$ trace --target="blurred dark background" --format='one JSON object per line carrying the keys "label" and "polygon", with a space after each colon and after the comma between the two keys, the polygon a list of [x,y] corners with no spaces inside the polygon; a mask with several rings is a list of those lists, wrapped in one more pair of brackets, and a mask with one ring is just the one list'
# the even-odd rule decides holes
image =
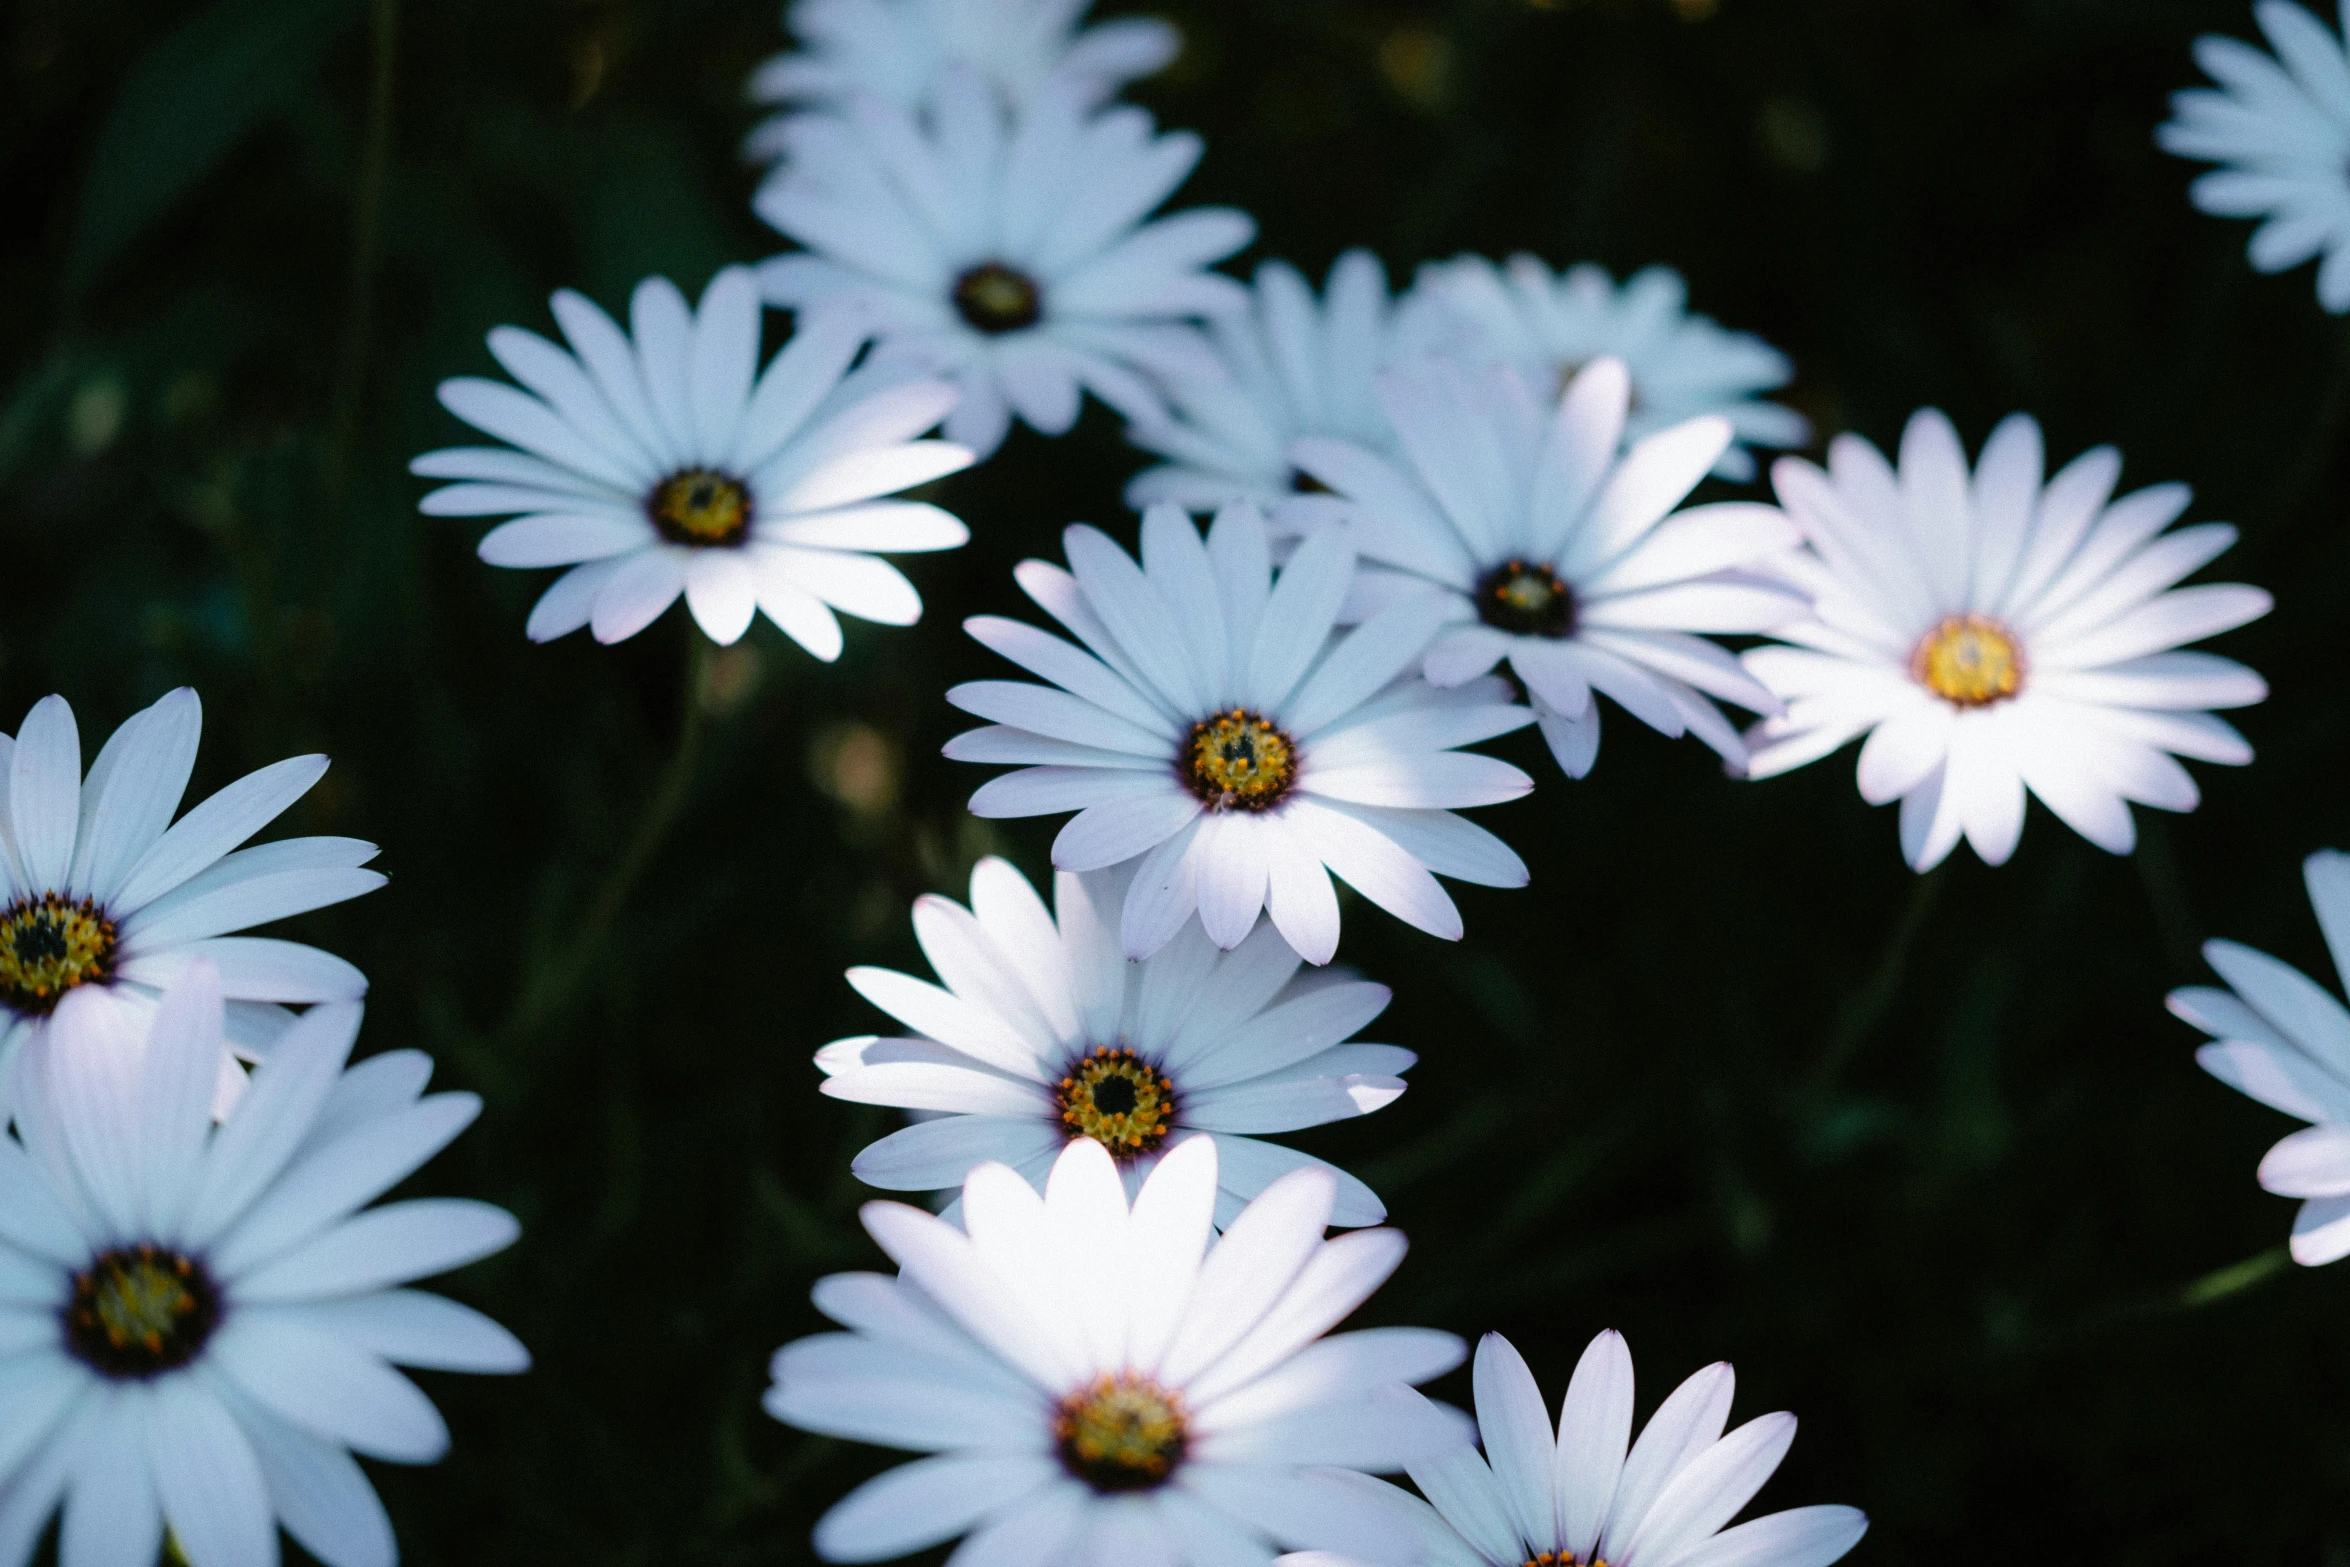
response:
{"label": "blurred dark background", "polygon": [[[1298,1139],[1370,1180],[1418,1248],[1366,1318],[1509,1332],[1556,1394],[1589,1334],[1616,1325],[1636,1349],[1644,1409],[1705,1360],[1737,1362],[1742,1413],[1795,1408],[1804,1434],[1764,1503],[1856,1502],[1876,1521],[1855,1562],[1967,1564],[1995,1557],[2350,1564],[2350,1269],[2274,1268],[2294,1207],[2254,1187],[2258,1155],[2292,1124],[2202,1077],[2162,993],[2202,976],[2197,943],[2226,933],[2332,978],[2296,874],[2304,852],[2350,841],[2343,803],[2350,335],[2316,308],[2309,270],[2259,279],[2241,259],[2248,228],[2191,211],[2186,166],[2151,144],[2199,32],[2252,33],[2246,0],[1179,0],[1184,57],[1137,95],[1211,149],[1184,197],[1255,211],[1261,245],[1318,273],[1346,245],[1373,245],[1396,273],[1463,248],[1684,269],[1698,308],[1785,347],[1814,421],[1890,444],[1914,405],[1944,406],[1974,445],[2010,409],[2041,416],[2055,461],[2110,439],[2135,483],[2182,479],[2246,537],[2212,574],[2273,588],[2275,616],[2219,643],[2272,681],[2249,770],[2197,767],[2207,803],[2185,819],[2142,812],[2138,854],[2108,858],[2036,807],[2014,863],[1911,876],[1841,757],[1759,786],[1612,713],[1596,775],[1570,785],[1524,734],[1501,747],[1541,779],[1532,799],[1483,815],[1535,868],[1527,892],[1462,891],[1468,941],[1440,944],[1351,904],[1341,957],[1400,991],[1373,1035],[1422,1052],[1411,1094],[1377,1118]],[[1006,571],[1079,517],[1129,530],[1119,486],[1140,463],[1100,409],[1058,444],[1019,432],[995,462],[942,487],[975,542],[910,564],[930,611],[914,632],[851,625],[845,658],[820,667],[763,624],[700,679],[707,741],[676,832],[590,952],[576,936],[659,781],[687,713],[683,608],[625,646],[526,644],[522,617],[548,574],[491,571],[472,558],[477,525],[418,518],[410,455],[471,437],[431,399],[437,378],[493,371],[481,335],[502,321],[548,330],[547,293],[574,285],[616,309],[647,271],[686,285],[778,246],[749,214],[742,80],[782,40],[772,0],[12,0],[0,28],[0,726],[52,689],[74,700],[88,745],[169,686],[195,683],[210,717],[198,791],[301,749],[336,765],[288,826],[380,841],[389,889],[298,925],[374,977],[367,1046],[421,1045],[488,1110],[420,1182],[511,1206],[526,1240],[447,1285],[519,1331],[539,1360],[523,1380],[424,1377],[457,1432],[437,1469],[373,1467],[411,1562],[805,1562],[812,1518],[886,1456],[785,1431],[758,1410],[770,1349],[818,1325],[805,1291],[819,1273],[874,1264],[846,1161],[889,1117],[819,1098],[812,1049],[879,1023],[839,978],[856,961],[918,967],[904,905],[996,848],[1041,871],[1051,823],[984,829],[960,810],[979,773],[940,761],[950,681],[1000,671],[956,627],[972,611],[1025,612]]]}

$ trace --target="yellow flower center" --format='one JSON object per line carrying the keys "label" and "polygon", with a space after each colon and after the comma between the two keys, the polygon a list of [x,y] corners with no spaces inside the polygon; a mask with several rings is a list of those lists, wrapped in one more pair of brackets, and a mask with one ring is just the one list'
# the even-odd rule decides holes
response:
{"label": "yellow flower center", "polygon": [[[1542,1551],[1527,1559],[1523,1567],[1577,1567],[1577,1559],[1573,1552],[1560,1551]],[[1582,1567],[1609,1567],[1604,1558],[1596,1558]]]}
{"label": "yellow flower center", "polygon": [[1473,596],[1480,617],[1486,624],[1512,634],[1563,638],[1572,634],[1576,625],[1576,606],[1572,588],[1547,565],[1513,558],[1487,572],[1478,582]]}
{"label": "yellow flower center", "polygon": [[659,482],[646,502],[649,516],[664,538],[671,542],[694,546],[732,545],[741,542],[748,529],[753,508],[750,493],[743,483],[718,471],[697,467],[682,470]]}
{"label": "yellow flower center", "polygon": [[221,1319],[220,1295],[200,1263],[186,1255],[148,1243],[104,1252],[73,1280],[73,1294],[65,1313],[65,1337],[72,1352],[102,1374],[119,1379],[142,1379],[183,1366],[195,1357]]}
{"label": "yellow flower center", "polygon": [[1253,712],[1236,708],[1195,723],[1186,750],[1185,779],[1195,794],[1213,810],[1241,809],[1259,813],[1281,802],[1296,778],[1295,743],[1270,721]]}
{"label": "yellow flower center", "polygon": [[1148,1378],[1129,1373],[1102,1377],[1062,1399],[1053,1429],[1063,1464],[1077,1477],[1102,1493],[1150,1489],[1166,1481],[1184,1457],[1188,1435],[1180,1395],[1162,1388]]}
{"label": "yellow flower center", "polygon": [[1000,262],[988,261],[966,271],[956,280],[952,295],[953,303],[965,322],[984,334],[997,335],[1031,327],[1040,319],[1042,306],[1041,289],[1030,276]]}
{"label": "yellow flower center", "polygon": [[1079,1061],[1060,1081],[1057,1091],[1062,1124],[1071,1138],[1091,1137],[1123,1163],[1158,1149],[1174,1125],[1176,1110],[1173,1082],[1130,1049],[1100,1047]]}
{"label": "yellow flower center", "polygon": [[66,992],[81,985],[110,978],[117,937],[115,926],[102,908],[89,899],[72,900],[57,892],[18,899],[0,912],[0,1001],[20,1013],[44,1015],[52,1011]]}
{"label": "yellow flower center", "polygon": [[2025,673],[2021,644],[2004,625],[1984,615],[1971,614],[1946,617],[1919,642],[1912,656],[1912,676],[1941,698],[1963,708],[1986,706],[2017,695]]}

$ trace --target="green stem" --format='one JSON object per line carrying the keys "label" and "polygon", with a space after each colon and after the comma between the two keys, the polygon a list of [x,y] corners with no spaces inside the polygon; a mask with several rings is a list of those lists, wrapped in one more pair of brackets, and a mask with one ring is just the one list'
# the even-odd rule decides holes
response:
{"label": "green stem", "polygon": [[2289,1247],[2279,1245],[2245,1260],[2213,1271],[2187,1285],[2179,1294],[2179,1304],[2186,1308],[2198,1308],[2224,1299],[2257,1285],[2285,1268],[2290,1260]]}
{"label": "green stem", "polygon": [[678,741],[634,831],[591,901],[564,955],[523,991],[507,1033],[524,1036],[562,1012],[591,972],[608,934],[675,825],[692,790],[707,723],[704,689],[713,648],[707,638],[689,624],[690,645]]}

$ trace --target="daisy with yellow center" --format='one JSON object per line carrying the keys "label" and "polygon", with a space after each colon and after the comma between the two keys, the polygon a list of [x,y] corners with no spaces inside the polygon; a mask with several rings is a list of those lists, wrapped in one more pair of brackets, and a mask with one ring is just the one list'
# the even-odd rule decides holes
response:
{"label": "daisy with yellow center", "polygon": [[59,695],[38,702],[0,753],[0,1121],[4,1121],[18,1054],[43,1034],[59,1007],[77,996],[100,1002],[132,1037],[151,1019],[159,992],[194,960],[214,960],[235,1007],[217,1079],[218,1109],[227,1110],[245,1081],[240,1061],[257,1060],[294,1019],[287,1006],[357,999],[366,992],[366,978],[347,962],[309,946],[241,932],[370,892],[386,879],[367,866],[375,845],[349,838],[305,837],[240,848],[316,783],[328,767],[321,755],[289,759],[255,772],[173,821],[196,760],[203,721],[197,693],[182,687],[128,718],[85,773],[82,738],[71,706]]}
{"label": "daisy with yellow center", "polygon": [[2168,529],[2190,501],[2185,487],[2166,484],[2115,497],[2121,458],[2101,447],[2047,477],[2039,427],[2019,414],[1996,428],[1972,469],[1950,421],[1930,409],[1912,418],[1894,464],[1856,435],[1836,439],[1826,469],[1784,458],[1772,472],[1778,501],[1806,542],[1779,570],[1813,602],[1810,615],[1771,633],[1786,644],[1747,651],[1742,663],[1786,708],[1749,732],[1749,776],[1767,777],[1818,759],[1859,738],[1859,792],[1872,805],[1899,800],[1902,854],[1919,871],[1942,861],[1963,837],[1987,864],[2003,864],[2018,846],[2028,792],[2088,840],[2118,854],[2134,847],[2133,803],[2184,812],[2200,795],[2180,758],[2240,766],[2251,759],[2250,745],[2212,711],[2259,702],[2267,688],[2249,668],[2185,646],[2266,614],[2270,596],[2243,584],[2177,585],[2232,544],[2236,530],[2220,523]]}
{"label": "daisy with yellow center", "polygon": [[844,318],[804,327],[760,370],[761,304],[749,270],[723,269],[694,306],[665,278],[646,279],[633,294],[627,332],[595,305],[567,290],[551,301],[567,347],[511,326],[490,333],[490,350],[518,385],[465,376],[441,384],[446,409],[503,444],[428,452],[411,464],[414,474],[451,482],[423,497],[427,515],[511,517],[480,540],[479,555],[492,566],[565,569],[532,609],[525,632],[541,642],[587,627],[606,644],[634,636],[682,596],[702,633],[722,645],[740,640],[760,613],[811,654],[829,662],[843,651],[840,613],[892,626],[914,623],[922,606],[913,585],[882,555],[954,549],[968,536],[960,521],[933,505],[889,497],[969,466],[968,449],[924,437],[954,406],[955,391],[940,381],[850,370],[866,343],[862,325]]}
{"label": "daisy with yellow center", "polygon": [[55,1559],[67,1567],[274,1563],[281,1525],[323,1567],[383,1567],[397,1555],[389,1520],[352,1454],[414,1465],[439,1459],[450,1436],[426,1395],[395,1367],[511,1373],[528,1367],[529,1353],[495,1321],[413,1285],[512,1243],[518,1226],[504,1210],[453,1197],[374,1203],[462,1132],[481,1107],[470,1093],[423,1093],[430,1065],[413,1051],[387,1051],[348,1071],[362,1010],[351,1001],[316,1005],[281,1031],[244,1094],[216,1118],[216,1077],[228,1048],[222,968],[195,957],[144,1012],[127,1014],[93,983],[69,990],[14,1073],[18,1094],[0,1142],[0,1439],[7,1532],[21,1564],[62,1508]]}
{"label": "daisy with yellow center", "polygon": [[1489,885],[1523,885],[1524,864],[1493,836],[1452,812],[1516,798],[1532,784],[1514,765],[1453,749],[1533,723],[1496,679],[1440,690],[1414,676],[1445,611],[1429,602],[1401,602],[1343,631],[1337,621],[1357,578],[1355,550],[1339,529],[1317,532],[1276,573],[1265,520],[1250,501],[1220,511],[1205,538],[1180,507],[1155,505],[1143,516],[1140,562],[1091,527],[1064,532],[1070,570],[1031,560],[1015,573],[1028,594],[1077,638],[1077,646],[1025,624],[984,615],[966,623],[972,636],[1052,684],[978,680],[949,690],[948,701],[994,725],[957,736],[945,749],[950,758],[1019,767],[979,788],[969,807],[985,818],[1076,812],[1054,841],[1054,864],[1081,873],[1126,866],[1135,894],[1121,911],[1119,941],[1127,958],[1147,959],[1193,922],[1226,951],[1248,939],[1262,912],[1301,957],[1327,963],[1340,937],[1333,874],[1416,928],[1457,939],[1461,918],[1435,873]]}
{"label": "daisy with yellow center", "polygon": [[1358,542],[1365,559],[1358,596],[1366,603],[1426,602],[1444,621],[1419,666],[1438,688],[1466,688],[1504,665],[1527,701],[1562,772],[1581,779],[1595,766],[1606,702],[1670,738],[1694,734],[1738,772],[1746,749],[1719,702],[1768,713],[1777,701],[1708,635],[1762,632],[1802,614],[1801,597],[1766,574],[1769,562],[1797,543],[1794,527],[1766,508],[1736,503],[1684,506],[1687,496],[1734,449],[1732,422],[1712,413],[1649,429],[1634,418],[1633,375],[1621,358],[1597,357],[1560,386],[1504,365],[1466,366],[1446,357],[1393,368],[1377,381],[1395,450],[1309,437],[1293,443],[1291,457],[1344,501],[1332,523]]}
{"label": "daisy with yellow center", "polygon": [[1222,1224],[1282,1172],[1313,1167],[1334,1181],[1336,1224],[1377,1224],[1385,1208],[1362,1182],[1268,1137],[1378,1110],[1403,1094],[1412,1052],[1351,1037],[1384,1010],[1390,992],[1375,983],[1313,980],[1275,930],[1264,926],[1230,953],[1218,953],[1195,923],[1153,958],[1129,963],[1118,950],[1116,924],[1128,879],[1116,871],[1058,875],[1051,909],[1012,865],[991,857],[973,870],[968,907],[933,895],[916,901],[913,927],[941,985],[880,968],[852,969],[850,984],[904,1027],[904,1037],[863,1036],[830,1043],[816,1055],[829,1097],[932,1113],[862,1150],[851,1168],[870,1185],[904,1191],[951,1189],[977,1164],[995,1159],[1040,1182],[1068,1144],[1091,1141],[1136,1179],[1191,1140],[1210,1139],[1222,1149],[1215,1220]]}
{"label": "daisy with yellow center", "polygon": [[864,1225],[900,1271],[835,1275],[817,1283],[814,1303],[843,1329],[798,1340],[777,1351],[765,1407],[779,1421],[807,1430],[937,1455],[885,1472],[835,1505],[816,1526],[815,1552],[828,1561],[886,1561],[969,1535],[972,1558],[1007,1562],[1104,1561],[1094,1543],[1186,1513],[1194,1536],[1223,1542],[1227,1559],[1269,1561],[1278,1542],[1395,1560],[1421,1505],[1368,1477],[1468,1450],[1467,1420],[1408,1389],[1459,1364],[1465,1346],[1449,1334],[1405,1327],[1323,1336],[1365,1301],[1403,1258],[1403,1238],[1384,1228],[1323,1239],[1338,1189],[1327,1171],[1299,1168],[1271,1183],[1218,1237],[1211,1226],[1220,1186],[1217,1142],[1195,1138],[1137,1179],[1088,1138],[1059,1153],[1039,1187],[1001,1163],[977,1167],[946,1217],[889,1201],[865,1205]]}
{"label": "daisy with yellow center", "polygon": [[1255,225],[1235,208],[1200,208],[1154,219],[1151,215],[1197,161],[1203,144],[1191,133],[1159,133],[1147,112],[1125,103],[1095,109],[1080,77],[1058,76],[1015,104],[976,74],[945,72],[912,102],[862,96],[838,114],[808,115],[782,140],[791,153],[755,196],[754,211],[797,247],[760,265],[764,297],[819,329],[838,320],[871,324],[878,365],[944,377],[961,395],[945,425],[948,438],[984,457],[999,447],[1015,417],[1046,436],[1068,433],[1088,392],[1129,420],[1150,425],[1165,416],[1160,386],[1175,378],[1214,377],[1218,365],[1191,322],[1243,308],[1244,289],[1207,267],[1247,245]]}

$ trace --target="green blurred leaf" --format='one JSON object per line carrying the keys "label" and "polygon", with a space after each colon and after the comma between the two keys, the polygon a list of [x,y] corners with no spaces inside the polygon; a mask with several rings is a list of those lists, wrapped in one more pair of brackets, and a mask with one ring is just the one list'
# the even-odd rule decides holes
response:
{"label": "green blurred leaf", "polygon": [[224,0],[161,39],[131,70],[93,154],[67,273],[68,288],[78,294],[124,245],[188,194],[241,140],[291,100],[359,10],[354,0]]}

